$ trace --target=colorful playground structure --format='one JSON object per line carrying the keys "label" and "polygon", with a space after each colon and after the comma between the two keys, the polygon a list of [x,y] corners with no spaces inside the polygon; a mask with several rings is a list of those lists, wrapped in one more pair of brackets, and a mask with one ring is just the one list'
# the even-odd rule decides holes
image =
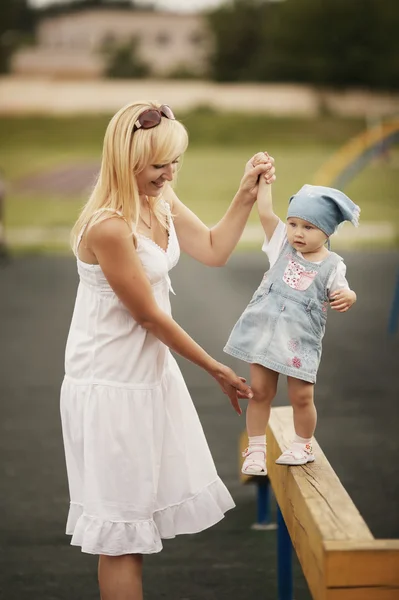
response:
{"label": "colorful playground structure", "polygon": [[[395,118],[385,122],[378,122],[350,140],[344,145],[328,160],[322,166],[315,174],[313,184],[318,185],[324,185],[341,189],[365,167],[373,159],[383,156],[388,152],[390,146],[399,141],[399,118]],[[399,270],[394,287],[392,305],[388,325],[388,330],[391,335],[398,330],[399,314]]]}
{"label": "colorful playground structure", "polygon": [[385,154],[392,144],[399,142],[399,118],[385,122],[381,122],[367,129],[350,140],[344,145],[328,160],[324,163],[320,169],[316,172],[313,183],[316,185],[323,185],[342,189],[359,172],[372,160]]}

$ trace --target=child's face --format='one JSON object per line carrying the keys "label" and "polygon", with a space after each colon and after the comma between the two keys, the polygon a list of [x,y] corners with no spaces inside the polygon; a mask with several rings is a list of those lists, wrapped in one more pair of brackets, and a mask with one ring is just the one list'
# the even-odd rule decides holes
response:
{"label": "child's face", "polygon": [[298,217],[290,217],[287,221],[287,238],[289,243],[298,251],[307,253],[308,252],[314,252],[322,248],[327,239],[326,234],[312,224]]}

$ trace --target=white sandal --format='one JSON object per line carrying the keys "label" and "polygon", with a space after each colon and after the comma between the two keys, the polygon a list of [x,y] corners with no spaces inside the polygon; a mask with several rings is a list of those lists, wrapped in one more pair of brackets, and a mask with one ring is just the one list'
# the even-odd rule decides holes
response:
{"label": "white sandal", "polygon": [[[246,475],[265,476],[267,475],[266,460],[266,446],[262,444],[251,446],[246,448],[242,455],[245,459],[242,466],[241,472]],[[255,453],[259,455],[256,457],[251,456]],[[263,457],[258,456],[263,453]]]}
{"label": "white sandal", "polygon": [[275,462],[281,465],[291,465],[289,466],[303,465],[315,461],[315,457],[313,453],[312,445],[311,443],[303,444],[295,442],[291,444],[290,448],[286,449]]}

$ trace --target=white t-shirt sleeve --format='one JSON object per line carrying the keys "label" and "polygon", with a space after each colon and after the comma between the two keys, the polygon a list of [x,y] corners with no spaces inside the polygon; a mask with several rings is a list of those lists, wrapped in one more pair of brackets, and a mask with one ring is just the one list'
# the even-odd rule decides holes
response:
{"label": "white t-shirt sleeve", "polygon": [[[266,236],[261,250],[267,254],[271,268],[276,262],[287,239],[287,228],[285,223],[279,219],[279,221],[269,241]],[[327,283],[327,288],[329,297],[334,292],[341,289],[351,289],[346,278],[346,265],[341,259],[336,267],[331,274]]]}
{"label": "white t-shirt sleeve", "polygon": [[346,267],[345,263],[341,260],[338,264],[336,269],[331,274],[327,283],[328,297],[334,292],[341,289],[350,289],[349,283],[346,278]]}
{"label": "white t-shirt sleeve", "polygon": [[285,223],[279,219],[279,221],[276,227],[270,240],[265,236],[264,242],[262,246],[262,251],[266,253],[268,257],[270,265],[270,269],[274,265],[278,258],[283,247],[287,240],[287,229]]}

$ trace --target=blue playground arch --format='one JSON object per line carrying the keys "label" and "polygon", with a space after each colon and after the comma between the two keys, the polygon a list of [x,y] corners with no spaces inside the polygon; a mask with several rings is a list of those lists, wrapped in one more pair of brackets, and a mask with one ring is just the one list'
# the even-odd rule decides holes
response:
{"label": "blue playground arch", "polygon": [[[366,130],[353,138],[336,152],[330,159],[326,161],[315,175],[313,183],[317,185],[322,185],[334,187],[341,189],[365,167],[370,161],[379,156],[388,149],[390,145],[399,142],[399,119],[395,119],[388,122],[380,124]],[[391,335],[398,330],[399,318],[399,269],[398,271],[388,326],[388,331]]]}
{"label": "blue playground arch", "polygon": [[370,161],[379,156],[393,144],[399,141],[399,118],[373,127],[366,130],[353,138],[343,146],[328,160],[324,163],[320,169],[316,172],[313,183],[316,185],[322,185],[339,188],[341,189],[365,167]]}

